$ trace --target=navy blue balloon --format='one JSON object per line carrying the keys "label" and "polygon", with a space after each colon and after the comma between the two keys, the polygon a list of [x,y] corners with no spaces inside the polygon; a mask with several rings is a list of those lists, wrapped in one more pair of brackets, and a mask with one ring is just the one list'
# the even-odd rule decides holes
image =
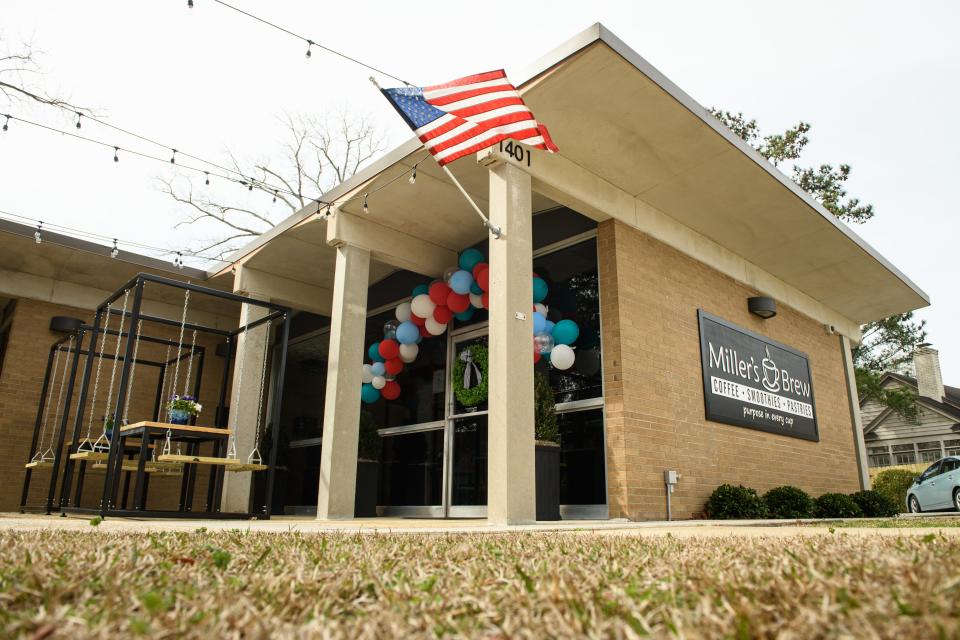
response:
{"label": "navy blue balloon", "polygon": [[399,325],[396,331],[396,340],[402,344],[415,344],[420,336],[420,331],[417,325],[410,321],[405,321]]}
{"label": "navy blue balloon", "polygon": [[552,333],[554,326],[555,328],[555,323],[552,321],[548,319],[545,323],[544,332],[553,334]]}

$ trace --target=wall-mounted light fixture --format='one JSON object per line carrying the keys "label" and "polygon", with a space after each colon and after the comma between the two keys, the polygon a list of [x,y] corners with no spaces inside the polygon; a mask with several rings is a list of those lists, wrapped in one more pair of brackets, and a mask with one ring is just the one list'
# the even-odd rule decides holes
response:
{"label": "wall-mounted light fixture", "polygon": [[764,296],[748,297],[748,310],[753,314],[763,319],[768,319],[777,315],[776,301],[772,298]]}

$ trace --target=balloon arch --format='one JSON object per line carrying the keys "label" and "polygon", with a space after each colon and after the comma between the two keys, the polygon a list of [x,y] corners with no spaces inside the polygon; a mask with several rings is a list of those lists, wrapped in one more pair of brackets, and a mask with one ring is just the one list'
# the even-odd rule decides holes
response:
{"label": "balloon arch", "polygon": [[[420,341],[443,335],[452,320],[469,321],[477,309],[489,309],[489,269],[482,252],[471,247],[459,255],[458,264],[447,269],[442,280],[419,285],[413,290],[411,299],[398,305],[395,310],[395,320],[385,322],[383,339],[368,346],[367,355],[370,362],[363,364],[361,398],[364,403],[373,404],[381,399],[394,400],[400,396],[401,389],[396,377],[418,357]],[[580,327],[571,319],[562,319],[555,323],[547,318],[548,308],[545,303],[549,293],[548,283],[533,272],[532,348],[534,365],[545,357],[555,369],[565,370],[573,366],[576,356],[573,345],[580,333]]]}

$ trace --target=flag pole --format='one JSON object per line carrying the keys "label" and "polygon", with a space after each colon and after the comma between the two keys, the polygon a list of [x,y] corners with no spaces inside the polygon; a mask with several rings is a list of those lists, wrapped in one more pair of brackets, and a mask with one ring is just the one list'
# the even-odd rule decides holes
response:
{"label": "flag pole", "polygon": [[[489,219],[482,211],[450,170],[444,165],[440,165],[443,170],[482,220],[485,226],[497,240],[503,237],[502,229],[498,226],[493,224]],[[372,84],[382,91],[381,87],[372,75],[368,78]]]}

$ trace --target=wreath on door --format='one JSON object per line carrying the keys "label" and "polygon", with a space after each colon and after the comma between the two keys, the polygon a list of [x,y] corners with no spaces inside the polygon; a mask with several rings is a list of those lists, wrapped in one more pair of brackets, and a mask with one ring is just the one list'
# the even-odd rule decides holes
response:
{"label": "wreath on door", "polygon": [[452,383],[455,397],[460,404],[466,407],[474,407],[487,400],[488,390],[488,348],[481,344],[474,344],[466,347],[458,353],[454,367],[453,379]]}

